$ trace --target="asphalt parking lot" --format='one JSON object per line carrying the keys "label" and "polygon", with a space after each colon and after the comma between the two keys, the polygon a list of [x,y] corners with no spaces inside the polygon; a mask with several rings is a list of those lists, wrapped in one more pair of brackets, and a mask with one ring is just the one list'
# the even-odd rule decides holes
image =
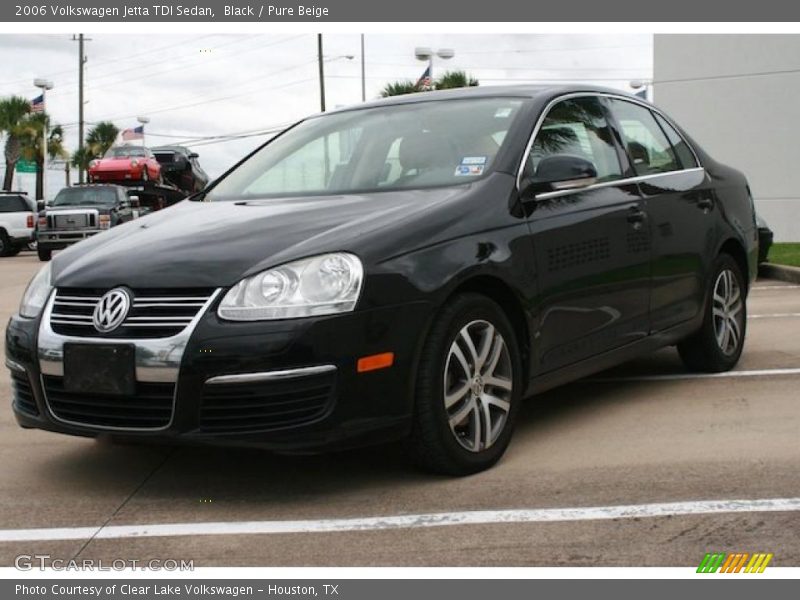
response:
{"label": "asphalt parking lot", "polygon": [[[799,509],[732,512],[655,515],[652,508],[617,518],[597,518],[598,511],[579,511],[573,520],[506,522],[498,511],[603,507],[701,502],[797,498],[800,494],[800,287],[760,279],[750,294],[747,345],[736,373],[720,377],[687,377],[673,349],[664,350],[598,376],[547,393],[527,403],[508,454],[494,470],[458,480],[422,474],[410,466],[397,446],[318,456],[279,456],[254,450],[181,447],[121,446],[18,428],[10,411],[11,386],[6,368],[0,371],[0,565],[11,566],[16,555],[38,553],[63,558],[194,559],[196,566],[340,566],[373,565],[462,566],[571,565],[697,566],[705,552],[772,552],[777,566],[800,566]],[[41,264],[27,251],[17,257],[0,259],[0,318],[4,324],[16,308],[27,282]],[[429,519],[410,517],[404,526],[390,526],[393,517],[486,510],[484,520],[431,528]],[[147,530],[164,524],[164,535],[150,537]],[[340,520],[377,518],[371,526]],[[302,523],[280,529],[288,521]]]}

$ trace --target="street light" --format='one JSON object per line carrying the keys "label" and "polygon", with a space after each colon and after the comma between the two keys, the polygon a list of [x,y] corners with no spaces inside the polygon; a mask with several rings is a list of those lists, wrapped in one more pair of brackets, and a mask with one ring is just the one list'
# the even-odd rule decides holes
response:
{"label": "street light", "polygon": [[49,80],[41,78],[36,78],[33,82],[34,86],[42,89],[42,112],[44,117],[43,132],[43,141],[42,146],[43,152],[42,175],[42,196],[41,200],[46,200],[47,196],[47,179],[48,157],[48,126],[46,108],[46,91],[53,89],[53,83]]}
{"label": "street light", "polygon": [[448,60],[453,58],[455,54],[453,49],[449,48],[442,48],[437,50],[433,50],[428,47],[415,47],[415,57],[421,61],[428,61],[428,74],[432,82],[433,80],[433,66],[434,56],[444,60]]}
{"label": "street light", "polygon": [[137,120],[142,126],[142,145],[146,147],[145,140],[145,135],[144,130],[145,132],[144,126],[151,121],[149,117],[141,116],[137,116]]}
{"label": "street light", "polygon": [[[643,88],[644,95],[640,97],[646,100],[650,100],[649,95],[650,97],[649,91],[652,84],[652,80],[638,79],[634,79],[629,82],[629,86],[634,90],[639,90]],[[635,95],[639,95],[638,93]]]}

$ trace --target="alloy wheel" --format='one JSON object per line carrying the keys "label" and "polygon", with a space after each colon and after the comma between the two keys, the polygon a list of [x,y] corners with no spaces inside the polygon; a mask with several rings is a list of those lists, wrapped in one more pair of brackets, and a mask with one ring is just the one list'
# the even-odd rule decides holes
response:
{"label": "alloy wheel", "polygon": [[736,275],[729,269],[725,269],[720,272],[714,285],[712,314],[713,316],[715,337],[720,350],[727,356],[731,356],[737,351],[742,340],[743,320],[744,315],[742,293]]}
{"label": "alloy wheel", "polygon": [[445,364],[444,375],[444,405],[450,429],[460,445],[471,452],[480,452],[492,446],[503,432],[510,410],[513,385],[512,364],[507,345],[499,331],[486,320],[475,320],[464,326],[451,344]]}

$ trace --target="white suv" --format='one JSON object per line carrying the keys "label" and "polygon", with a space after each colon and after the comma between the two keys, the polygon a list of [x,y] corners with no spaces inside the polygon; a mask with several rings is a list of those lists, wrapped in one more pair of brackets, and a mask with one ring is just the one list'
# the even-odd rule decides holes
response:
{"label": "white suv", "polygon": [[0,191],[0,256],[14,256],[35,239],[34,235],[36,218],[36,204],[22,192],[10,192]]}

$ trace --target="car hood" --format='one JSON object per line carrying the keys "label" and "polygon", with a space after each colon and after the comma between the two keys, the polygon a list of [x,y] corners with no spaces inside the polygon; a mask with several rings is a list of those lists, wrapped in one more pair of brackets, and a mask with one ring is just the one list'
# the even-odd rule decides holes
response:
{"label": "car hood", "polygon": [[[119,158],[104,158],[99,160],[90,170],[102,170],[106,169],[111,170],[115,169],[126,168],[130,166],[132,158],[128,157],[123,157]],[[137,157],[136,160],[141,164],[146,160],[144,157]]]}
{"label": "car hood", "polygon": [[106,288],[122,285],[138,288],[216,287],[232,285],[245,276],[288,261],[324,252],[349,251],[360,254],[368,239],[386,230],[437,212],[438,207],[464,192],[465,186],[454,188],[317,197],[256,200],[245,202],[204,202],[186,201],[97,235],[66,250],[55,257],[53,266],[54,284],[60,287]]}

